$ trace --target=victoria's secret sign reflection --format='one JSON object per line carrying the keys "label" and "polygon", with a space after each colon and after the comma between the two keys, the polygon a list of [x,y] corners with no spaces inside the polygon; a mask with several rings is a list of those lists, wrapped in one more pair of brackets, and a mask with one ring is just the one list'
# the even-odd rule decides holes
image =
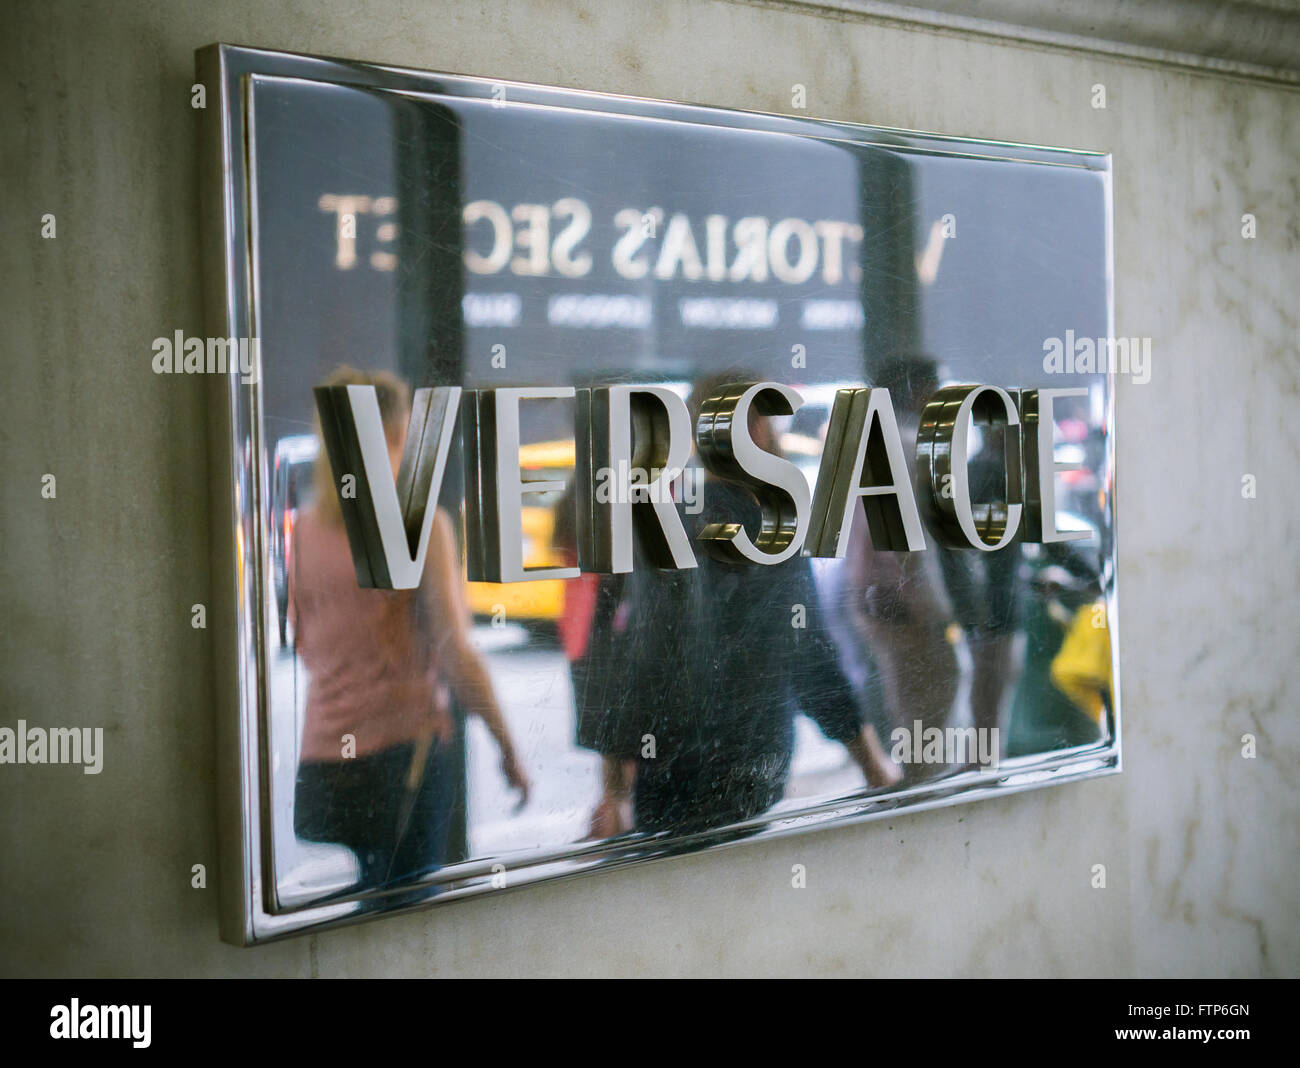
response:
{"label": "victoria's secret sign reflection", "polygon": [[[861,268],[856,262],[863,235],[862,225],[852,221],[787,217],[775,221],[758,214],[733,219],[715,212],[694,220],[685,212],[666,213],[662,208],[624,207],[612,212],[613,240],[604,254],[617,277],[627,280],[647,279],[722,282],[779,282],[795,285],[817,278],[828,285],[860,280]],[[464,267],[474,275],[587,277],[593,270],[593,212],[586,200],[566,196],[551,203],[518,203],[508,206],[488,198],[471,201],[461,209],[465,230]],[[392,270],[396,267],[397,200],[391,196],[326,194],[318,199],[319,210],[335,216],[335,266],[346,271],[357,265],[358,216],[369,216],[373,223],[364,230],[373,246],[368,262],[377,270]],[[652,255],[655,238],[659,251]]]}

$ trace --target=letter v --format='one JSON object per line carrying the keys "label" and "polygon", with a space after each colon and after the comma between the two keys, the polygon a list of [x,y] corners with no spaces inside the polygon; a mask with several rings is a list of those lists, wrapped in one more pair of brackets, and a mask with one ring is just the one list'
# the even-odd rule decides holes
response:
{"label": "letter v", "polygon": [[[340,503],[359,585],[364,588],[411,589],[419,586],[460,400],[461,387],[421,388],[415,392],[401,464],[394,482],[377,394],[373,386],[345,385],[314,389],[324,440]],[[340,482],[346,474],[354,475],[356,494],[344,497]]]}

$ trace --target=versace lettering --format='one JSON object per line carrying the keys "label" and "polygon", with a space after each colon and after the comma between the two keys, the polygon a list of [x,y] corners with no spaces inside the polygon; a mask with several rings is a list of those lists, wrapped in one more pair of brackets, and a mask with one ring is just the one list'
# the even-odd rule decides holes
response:
{"label": "versace lettering", "polygon": [[[671,483],[685,469],[690,447],[689,414],[679,395],[660,386],[536,387],[467,391],[452,387],[418,389],[397,480],[392,477],[374,387],[353,385],[315,390],[328,456],[337,481],[344,471],[357,476],[357,493],[339,495],[360,586],[409,590],[420,583],[432,515],[442,484],[458,400],[465,448],[467,569],[470,581],[510,582],[573,578],[582,572],[613,574],[631,571],[634,528],[655,566],[667,569],[693,568],[697,563],[672,496],[659,482]],[[710,553],[735,562],[772,566],[801,554],[842,559],[853,508],[861,500],[875,548],[886,551],[925,551],[922,514],[939,543],[988,552],[1006,548],[1018,535],[1031,542],[1072,539],[1056,527],[1055,475],[1067,469],[1053,457],[1053,402],[1077,390],[1010,390],[988,385],[946,386],[923,409],[913,479],[887,388],[840,389],[836,395],[813,497],[799,467],[756,444],[748,426],[751,407],[759,417],[793,414],[804,402],[795,389],[773,381],[722,386],[703,402],[693,437],[702,461],[713,477],[741,484],[759,502],[764,520],[755,539],[733,517],[717,516],[696,537]],[[566,491],[565,480],[525,481],[519,466],[521,404],[569,399],[577,401],[576,501],[580,567],[525,567],[521,511],[526,495]],[[967,471],[969,431],[980,422],[1004,432],[1005,500],[973,501]],[[645,471],[654,472],[654,482],[631,484]]]}

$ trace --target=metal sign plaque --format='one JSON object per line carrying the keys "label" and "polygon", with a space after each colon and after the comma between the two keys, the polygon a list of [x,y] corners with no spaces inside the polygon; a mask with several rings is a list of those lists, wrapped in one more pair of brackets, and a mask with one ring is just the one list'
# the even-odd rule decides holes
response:
{"label": "metal sign plaque", "polygon": [[221,714],[224,938],[241,944],[595,869],[1116,772],[1120,766],[1115,564],[1113,395],[1117,376],[1147,374],[1149,352],[1112,332],[1109,157],[214,46],[198,53],[207,94],[203,196],[211,337],[170,341],[159,363],[213,373],[215,615]]}

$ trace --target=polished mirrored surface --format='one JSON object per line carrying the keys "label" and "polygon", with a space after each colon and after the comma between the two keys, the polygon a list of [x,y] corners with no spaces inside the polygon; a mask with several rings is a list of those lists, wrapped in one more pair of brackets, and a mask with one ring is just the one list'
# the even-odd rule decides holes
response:
{"label": "polished mirrored surface", "polygon": [[[246,320],[260,343],[260,380],[234,391],[234,453],[248,449],[250,484],[240,505],[257,620],[248,633],[253,700],[255,857],[264,913],[328,922],[670,852],[1113,770],[1119,763],[1114,661],[1113,374],[1054,362],[1054,347],[1110,336],[1108,160],[1096,157],[234,51],[227,54],[228,123],[247,137],[229,176],[247,233],[226,246],[247,256]],[[576,397],[520,401],[518,471],[526,485],[515,536],[530,582],[469,582],[463,410],[448,457],[418,588],[363,588],[344,520],[346,488],[326,457],[314,389],[340,385],[373,386],[395,475],[417,390],[575,387]],[[742,419],[756,448],[791,462],[815,495],[840,390],[884,390],[922,518],[923,551],[895,549],[856,499],[835,550],[764,565],[709,551],[708,532],[733,523],[764,545],[760,497],[707,459],[701,428],[730,388],[775,382],[794,392],[790,415],[769,396]],[[663,548],[638,535],[630,572],[555,574],[576,567],[593,480],[579,477],[585,391],[620,385],[656,386],[679,398],[696,430],[683,471],[659,487],[679,515],[695,567],[664,567]],[[948,464],[933,427],[963,383],[1002,387],[975,403],[961,463],[973,524],[991,543],[1012,526],[1005,548],[951,547],[939,474],[927,509],[929,463]],[[1025,434],[1023,391],[1061,389],[1038,463],[1057,463],[1049,527],[1071,539],[1027,538]],[[632,419],[633,452],[650,455],[650,422]]]}

